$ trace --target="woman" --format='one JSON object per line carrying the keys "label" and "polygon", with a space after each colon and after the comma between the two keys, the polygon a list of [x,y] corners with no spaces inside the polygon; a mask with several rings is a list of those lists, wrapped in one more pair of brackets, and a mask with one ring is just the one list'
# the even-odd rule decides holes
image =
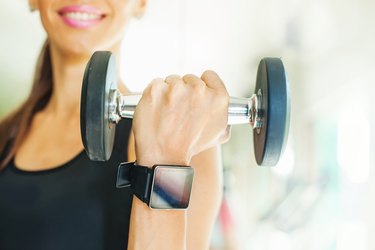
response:
{"label": "woman", "polygon": [[[228,138],[226,130],[228,95],[220,78],[212,71],[205,72],[201,78],[191,75],[180,77],[173,74],[165,79],[154,79],[144,92],[133,119],[132,134],[130,121],[122,121],[117,132],[114,153],[107,163],[90,162],[85,154],[81,140],[79,115],[81,84],[85,67],[93,51],[108,50],[118,55],[126,24],[130,19],[143,14],[147,0],[29,0],[30,9],[39,11],[48,38],[40,56],[30,96],[20,108],[5,118],[0,125],[0,249],[198,249],[207,249],[211,232],[221,198],[221,171],[215,146]],[[154,211],[134,196],[129,188],[115,189],[116,167],[121,161],[136,161],[140,165],[151,167],[156,164],[192,165],[195,171],[194,183],[189,210]],[[122,87],[122,92],[127,93],[126,87]]]}

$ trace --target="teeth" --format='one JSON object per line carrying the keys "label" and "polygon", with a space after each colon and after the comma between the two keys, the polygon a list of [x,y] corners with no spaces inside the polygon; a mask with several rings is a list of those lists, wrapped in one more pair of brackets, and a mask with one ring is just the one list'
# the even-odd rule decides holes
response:
{"label": "teeth", "polygon": [[89,13],[83,12],[68,12],[64,14],[66,17],[77,20],[84,21],[91,20],[100,19],[101,16],[96,14]]}

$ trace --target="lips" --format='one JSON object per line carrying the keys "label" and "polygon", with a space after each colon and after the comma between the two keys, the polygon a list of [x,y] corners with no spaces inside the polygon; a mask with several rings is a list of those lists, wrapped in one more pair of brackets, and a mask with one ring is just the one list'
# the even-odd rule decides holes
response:
{"label": "lips", "polygon": [[58,13],[64,22],[64,23],[73,28],[83,29],[90,28],[98,24],[104,19],[106,15],[99,9],[92,6],[82,5],[77,5],[73,6],[68,6],[63,8],[58,11]]}

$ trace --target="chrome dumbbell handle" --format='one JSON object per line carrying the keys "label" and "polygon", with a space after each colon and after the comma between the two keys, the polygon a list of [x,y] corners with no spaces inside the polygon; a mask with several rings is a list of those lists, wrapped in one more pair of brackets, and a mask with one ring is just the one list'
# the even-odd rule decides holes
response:
{"label": "chrome dumbbell handle", "polygon": [[[241,124],[246,124],[250,123],[252,127],[258,129],[262,127],[262,109],[261,105],[262,99],[262,93],[259,91],[258,93],[254,94],[249,98],[230,97],[230,100],[228,110],[228,125]],[[142,96],[141,94],[127,95],[122,95],[117,90],[112,90],[109,94],[109,118],[110,122],[114,123],[118,123],[122,118],[133,118],[134,113],[137,106]]]}

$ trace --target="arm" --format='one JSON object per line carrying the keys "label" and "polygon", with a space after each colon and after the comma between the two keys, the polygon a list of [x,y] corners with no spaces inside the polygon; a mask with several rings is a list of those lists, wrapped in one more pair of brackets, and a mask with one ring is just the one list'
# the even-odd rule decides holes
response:
{"label": "arm", "polygon": [[[187,212],[186,222],[187,226],[186,231],[186,239],[187,249],[208,249],[212,232],[213,226],[217,216],[222,196],[222,169],[220,151],[220,147],[214,147],[199,154],[193,157],[190,165],[194,167],[195,171],[195,176],[191,199],[189,208]],[[129,161],[135,161],[134,137],[132,132],[130,139],[128,149]],[[142,242],[142,240],[135,238],[135,234],[128,237],[134,241],[132,242]],[[136,202],[138,206],[144,205],[135,198],[133,201],[133,207]],[[158,232],[164,235],[170,235],[170,233],[163,233],[160,231]],[[200,208],[203,203],[205,208],[205,209]],[[133,208],[135,211],[140,209]],[[182,231],[180,235],[184,234]],[[158,227],[154,230],[157,231]],[[172,245],[178,245],[176,243]],[[146,207],[147,212],[148,207]],[[136,223],[135,221],[131,223]]]}
{"label": "arm", "polygon": [[[227,112],[229,97],[221,80],[213,71],[203,73],[201,79],[192,75],[187,75],[182,79],[176,76],[170,76],[166,80],[156,79],[146,88],[134,114],[133,127],[135,142],[135,152],[139,165],[150,166],[157,164],[165,164],[188,165],[192,160],[193,156],[213,147],[226,139]],[[133,204],[131,212],[128,249],[187,249],[187,211],[158,211],[152,210],[136,198],[133,198]],[[197,203],[208,197],[207,195],[194,198],[197,207],[192,209],[194,215],[188,217],[195,221],[192,225],[198,225],[199,219],[205,217],[202,231],[203,235],[199,235],[199,246],[208,245],[210,233],[216,212],[210,209],[217,207],[216,203],[220,195],[215,195],[213,200],[209,200],[210,206],[201,205]],[[198,172],[198,177],[194,181],[199,189],[217,182],[217,178],[213,176],[211,181],[204,180],[210,171],[205,173],[203,164],[210,164],[212,154],[210,150],[194,158],[193,163],[197,162],[202,168],[195,168]],[[194,240],[197,234],[193,234],[189,239]],[[205,210],[201,216],[201,210]],[[214,185],[209,188],[215,189]]]}
{"label": "arm", "polygon": [[[144,203],[134,196],[133,198],[130,222],[128,250],[138,249],[147,250],[156,249],[171,250],[186,249],[186,232],[187,210],[169,210],[164,211],[152,210]],[[156,159],[155,157],[149,158],[139,156],[137,161],[140,165],[147,166],[151,166],[158,162],[167,162],[173,164],[183,164],[187,165],[187,162],[181,162],[180,158],[166,157]]]}
{"label": "arm", "polygon": [[212,230],[220,207],[222,195],[222,168],[220,154],[220,147],[214,147],[199,154],[193,157],[191,164],[194,168],[195,172],[192,194],[187,216],[187,250],[202,249],[208,249],[210,241]]}
{"label": "arm", "polygon": [[128,249],[161,249],[165,250],[186,249],[185,245],[186,239],[186,211],[156,211],[152,210],[134,196],[133,198],[130,225]]}

